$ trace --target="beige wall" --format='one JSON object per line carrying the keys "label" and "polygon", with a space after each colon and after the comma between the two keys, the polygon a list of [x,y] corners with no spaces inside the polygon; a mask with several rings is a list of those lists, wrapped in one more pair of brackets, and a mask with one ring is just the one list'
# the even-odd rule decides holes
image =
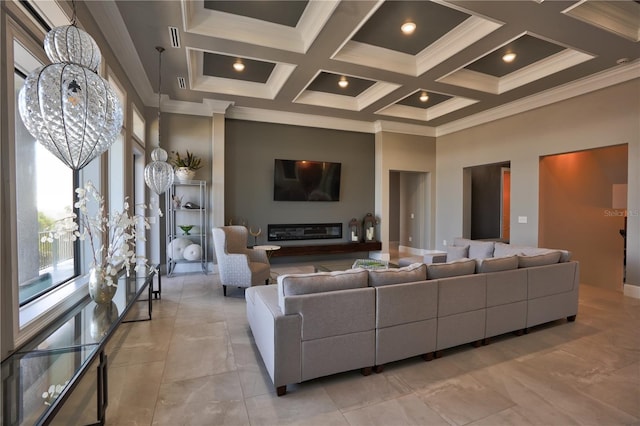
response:
{"label": "beige wall", "polygon": [[572,251],[573,258],[581,262],[581,282],[615,290],[622,291],[623,273],[623,239],[619,232],[624,226],[624,217],[612,215],[612,190],[613,184],[627,183],[627,145],[616,146],[543,157],[540,162],[540,228],[539,245],[552,248],[564,248]]}
{"label": "beige wall", "polygon": [[[212,194],[211,184],[213,153],[212,136],[212,117],[162,113],[161,119],[163,147],[168,153],[171,160],[173,151],[179,151],[183,156],[188,151],[200,157],[202,168],[196,171],[195,179],[207,181],[209,197],[208,209],[209,209],[207,230],[211,228]],[[166,243],[165,236],[165,219],[163,218],[159,227],[160,237],[160,248],[162,264],[165,260]],[[208,254],[209,261],[213,260],[213,248],[209,237]],[[163,203],[162,208],[166,209]]]}
{"label": "beige wall", "polygon": [[[437,144],[436,243],[441,248],[443,240],[453,238],[462,234],[463,224],[463,167],[506,161],[511,161],[511,242],[515,244],[538,245],[539,177],[539,160],[541,156],[628,143],[629,202],[627,283],[640,285],[640,176],[638,161],[640,154],[640,127],[638,118],[640,109],[640,79],[631,81],[493,122],[462,131],[438,137]],[[518,216],[527,216],[527,224],[518,223]]]}
{"label": "beige wall", "polygon": [[[433,137],[409,135],[386,132],[380,132],[375,135],[376,193],[376,215],[381,218],[380,228],[382,244],[382,257],[386,258],[389,254],[389,221],[385,219],[390,217],[390,204],[389,189],[391,171],[432,172],[436,170],[436,143]],[[435,223],[435,203],[433,195],[435,191],[435,179],[429,179],[431,199],[427,199],[425,210],[429,213],[424,216],[428,218],[428,235],[432,236]],[[426,249],[433,248],[433,236],[427,243]]]}

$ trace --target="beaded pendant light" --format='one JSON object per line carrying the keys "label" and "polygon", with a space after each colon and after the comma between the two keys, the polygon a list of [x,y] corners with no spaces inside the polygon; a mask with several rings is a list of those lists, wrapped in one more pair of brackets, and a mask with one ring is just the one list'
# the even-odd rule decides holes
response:
{"label": "beaded pendant light", "polygon": [[44,46],[47,55],[52,63],[36,69],[28,75],[19,94],[19,111],[26,128],[42,145],[69,167],[75,170],[81,169],[109,148],[121,131],[123,119],[122,107],[109,82],[96,73],[101,61],[101,53],[94,39],[84,31],[76,26],[75,7],[71,25],[53,28],[45,37]]}
{"label": "beaded pendant light", "polygon": [[152,162],[146,165],[144,172],[144,176],[146,184],[152,191],[159,195],[167,191],[174,181],[174,171],[172,166],[166,162],[168,158],[167,152],[159,146],[161,139],[160,137],[161,133],[160,121],[161,111],[160,107],[161,97],[161,59],[164,48],[159,46],[155,48],[159,53],[159,62],[158,71],[159,75],[158,88],[158,146],[152,151],[151,156]]}

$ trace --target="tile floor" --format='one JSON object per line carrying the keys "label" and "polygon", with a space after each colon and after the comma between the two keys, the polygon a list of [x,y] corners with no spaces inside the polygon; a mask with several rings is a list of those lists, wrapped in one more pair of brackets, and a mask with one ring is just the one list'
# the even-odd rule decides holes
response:
{"label": "tile floor", "polygon": [[[418,357],[387,365],[383,373],[365,377],[354,371],[289,386],[286,397],[276,397],[246,321],[243,289],[229,289],[229,297],[224,298],[216,274],[164,278],[162,299],[154,302],[154,317],[151,322],[123,324],[111,341],[109,376],[110,396],[107,417],[107,425],[507,425],[640,425],[640,300],[625,297],[618,293],[588,286],[581,286],[579,314],[575,323],[562,321],[534,328],[528,336],[507,335],[494,339],[490,345],[478,348],[467,345],[445,351],[442,358],[425,363]],[[310,272],[312,267],[273,266],[277,272]]]}

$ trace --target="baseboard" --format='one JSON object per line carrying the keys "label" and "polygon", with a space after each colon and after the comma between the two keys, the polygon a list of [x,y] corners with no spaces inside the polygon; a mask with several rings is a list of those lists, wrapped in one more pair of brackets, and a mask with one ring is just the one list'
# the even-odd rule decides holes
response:
{"label": "baseboard", "polygon": [[632,285],[628,284],[624,284],[624,295],[629,297],[636,298],[640,299],[640,286]]}
{"label": "baseboard", "polygon": [[[172,274],[178,275],[199,273],[203,273],[203,270],[201,264],[196,262],[197,263],[179,263],[175,265]],[[217,273],[217,265],[211,262],[207,262],[207,274]],[[162,275],[166,275],[167,269],[166,264],[160,265],[160,271]]]}

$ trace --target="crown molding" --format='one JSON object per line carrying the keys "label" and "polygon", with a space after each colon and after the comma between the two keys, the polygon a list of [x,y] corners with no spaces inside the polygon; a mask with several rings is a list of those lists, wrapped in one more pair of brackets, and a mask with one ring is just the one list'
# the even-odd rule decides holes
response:
{"label": "crown molding", "polygon": [[366,133],[374,133],[375,131],[373,123],[355,120],[337,118],[289,112],[262,109],[245,107],[230,107],[226,116],[227,118],[254,121],[300,126],[333,129],[335,130],[352,131]]}
{"label": "crown molding", "polygon": [[190,115],[205,116],[211,117],[215,114],[225,114],[229,107],[233,105],[233,102],[225,101],[220,101],[209,99],[204,99],[202,103],[189,102],[183,101],[172,100],[166,95],[161,95],[161,104],[162,112],[169,113]]}
{"label": "crown molding", "polygon": [[386,132],[407,134],[419,136],[423,136],[436,137],[436,128],[427,126],[395,122],[391,121],[379,120],[374,123],[375,132]]}
{"label": "crown molding", "polygon": [[442,136],[476,126],[565,100],[628,81],[640,78],[640,59],[632,63],[620,66],[614,69],[574,82],[542,92],[538,94],[459,120],[437,127],[437,136]]}

